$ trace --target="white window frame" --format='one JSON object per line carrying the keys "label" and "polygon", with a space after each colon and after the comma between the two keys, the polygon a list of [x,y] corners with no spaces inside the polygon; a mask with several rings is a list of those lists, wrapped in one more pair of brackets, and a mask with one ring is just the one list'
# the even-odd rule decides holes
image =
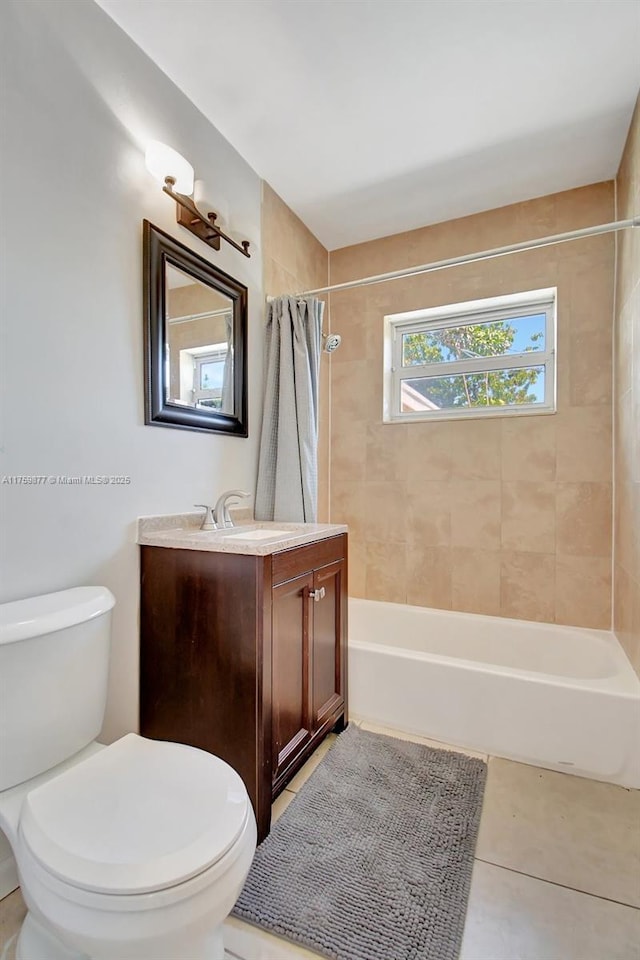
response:
{"label": "white window frame", "polygon": [[226,341],[222,343],[210,345],[207,349],[206,354],[201,348],[197,351],[190,351],[193,358],[193,398],[195,406],[199,406],[202,400],[213,399],[222,399],[223,387],[205,389],[200,387],[201,377],[201,368],[203,364],[210,362],[225,363],[229,347]]}
{"label": "white window frame", "polygon": [[[383,419],[385,423],[551,414],[556,412],[556,328],[557,288],[554,287],[386,316],[384,320],[384,368]],[[481,357],[464,360],[402,366],[402,337],[406,334],[431,332],[436,329],[490,322],[523,316],[533,313],[545,313],[545,350],[510,354],[497,357]],[[545,366],[545,394],[543,403],[412,411],[401,411],[401,381],[428,377],[443,377],[497,370],[511,370],[532,366]]]}

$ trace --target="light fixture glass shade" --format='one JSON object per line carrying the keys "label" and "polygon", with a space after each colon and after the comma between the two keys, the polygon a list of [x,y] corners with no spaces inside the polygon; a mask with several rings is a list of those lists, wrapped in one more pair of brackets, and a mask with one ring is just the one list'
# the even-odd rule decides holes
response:
{"label": "light fixture glass shade", "polygon": [[167,177],[175,178],[175,184],[173,188],[176,192],[189,196],[194,192],[194,169],[190,163],[176,151],[170,147],[158,141],[150,141],[147,147],[145,155],[146,168],[163,186]]}

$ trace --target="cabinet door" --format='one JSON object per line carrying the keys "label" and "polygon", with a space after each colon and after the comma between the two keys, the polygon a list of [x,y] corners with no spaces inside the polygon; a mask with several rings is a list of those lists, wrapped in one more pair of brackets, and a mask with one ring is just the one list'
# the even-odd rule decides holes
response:
{"label": "cabinet door", "polygon": [[309,594],[313,587],[313,573],[307,573],[273,588],[272,613],[272,711],[273,777],[274,781],[305,747],[311,739],[311,714],[309,698],[309,615],[310,609]]}
{"label": "cabinet door", "polygon": [[311,659],[312,681],[312,712],[314,732],[322,727],[323,723],[344,704],[343,645],[343,586],[345,562],[341,560],[313,571],[313,601],[311,605],[313,618]]}

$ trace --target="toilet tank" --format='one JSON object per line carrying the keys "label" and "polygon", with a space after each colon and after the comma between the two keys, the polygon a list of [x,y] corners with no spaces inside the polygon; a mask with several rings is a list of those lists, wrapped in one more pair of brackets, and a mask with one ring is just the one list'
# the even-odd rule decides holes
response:
{"label": "toilet tank", "polygon": [[111,611],[116,601],[110,591],[103,587],[79,587],[0,605],[0,790],[4,790],[44,772],[78,752],[97,737],[102,725],[106,700],[109,659]]}

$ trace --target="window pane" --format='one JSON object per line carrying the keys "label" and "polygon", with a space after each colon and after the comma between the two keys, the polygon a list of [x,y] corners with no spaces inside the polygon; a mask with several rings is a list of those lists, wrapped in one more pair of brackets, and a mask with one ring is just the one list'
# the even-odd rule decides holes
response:
{"label": "window pane", "polygon": [[481,357],[505,356],[510,354],[545,350],[545,314],[541,313],[497,321],[447,327],[419,333],[405,333],[402,337],[402,367],[432,363],[452,362]]}
{"label": "window pane", "polygon": [[200,389],[206,390],[210,389],[214,389],[222,387],[224,370],[224,360],[202,362],[200,365]]}
{"label": "window pane", "polygon": [[528,404],[540,404],[544,402],[544,384],[545,370],[544,365],[441,377],[430,377],[401,380],[401,411],[405,413],[463,409],[472,407],[505,406]]}

